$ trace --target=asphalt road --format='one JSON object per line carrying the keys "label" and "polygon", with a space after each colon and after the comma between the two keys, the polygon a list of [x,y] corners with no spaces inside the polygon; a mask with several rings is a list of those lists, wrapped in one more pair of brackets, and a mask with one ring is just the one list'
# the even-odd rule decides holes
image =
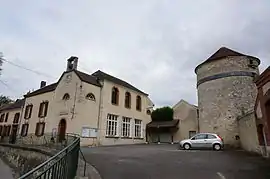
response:
{"label": "asphalt road", "polygon": [[97,169],[103,179],[270,179],[270,161],[263,159],[259,156],[249,154],[242,151],[218,151],[220,152],[203,150],[204,151],[196,150],[186,151],[182,150],[178,150],[176,145],[171,145],[140,145],[118,146],[108,147],[82,148],[82,149],[87,161]]}

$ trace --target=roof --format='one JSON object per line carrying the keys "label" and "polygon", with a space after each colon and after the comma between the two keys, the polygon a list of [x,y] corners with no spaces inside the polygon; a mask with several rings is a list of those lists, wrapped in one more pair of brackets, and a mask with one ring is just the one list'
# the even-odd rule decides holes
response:
{"label": "roof", "polygon": [[79,76],[77,77],[81,78],[79,79],[87,83],[89,83],[100,87],[101,85],[98,81],[97,77],[92,75],[87,74],[83,72],[76,70],[73,71]]}
{"label": "roof", "polygon": [[169,121],[160,121],[156,122],[158,121],[153,121],[147,124],[147,127],[150,128],[161,128],[172,127],[176,127],[178,125],[179,121],[180,120],[173,120]]}
{"label": "roof", "polygon": [[25,97],[29,97],[41,94],[48,92],[54,91],[56,88],[58,83],[55,83],[48,85],[32,92],[25,95],[23,96]]}
{"label": "roof", "polygon": [[173,109],[177,107],[179,104],[183,103],[188,105],[197,109],[198,107],[198,106],[191,104],[185,100],[183,99],[182,99],[172,107]]}
{"label": "roof", "polygon": [[202,65],[210,62],[218,60],[225,57],[232,56],[244,56],[255,59],[256,60],[257,60],[260,65],[260,60],[258,58],[251,56],[240,53],[226,47],[222,47],[212,55],[205,61],[197,66],[195,69],[195,73],[196,73],[198,68]]}
{"label": "roof", "polygon": [[25,100],[23,99],[19,99],[17,100],[13,103],[5,105],[0,108],[0,111],[7,110],[15,109],[20,108],[24,105]]}
{"label": "roof", "polygon": [[264,70],[255,80],[255,82],[258,86],[260,83],[264,83],[262,82],[266,80],[264,79],[269,79],[270,73],[270,65],[266,70],[265,68],[265,72]]}
{"label": "roof", "polygon": [[92,75],[97,77],[98,78],[102,80],[104,80],[104,79],[112,82],[125,87],[130,89],[136,91],[145,95],[148,95],[130,84],[120,79],[110,75],[99,70],[95,72]]}

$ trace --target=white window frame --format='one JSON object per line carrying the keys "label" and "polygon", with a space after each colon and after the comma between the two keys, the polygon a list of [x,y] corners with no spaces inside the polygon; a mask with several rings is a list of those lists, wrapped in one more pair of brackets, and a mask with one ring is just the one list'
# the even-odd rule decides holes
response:
{"label": "white window frame", "polygon": [[106,136],[117,136],[118,132],[118,115],[111,114],[107,114],[106,132]]}
{"label": "white window frame", "polygon": [[137,138],[142,138],[142,120],[136,119],[134,121],[134,137]]}
{"label": "white window frame", "polygon": [[122,137],[131,137],[131,131],[130,133],[131,125],[131,118],[127,117],[124,117],[123,115],[122,119],[121,134]]}

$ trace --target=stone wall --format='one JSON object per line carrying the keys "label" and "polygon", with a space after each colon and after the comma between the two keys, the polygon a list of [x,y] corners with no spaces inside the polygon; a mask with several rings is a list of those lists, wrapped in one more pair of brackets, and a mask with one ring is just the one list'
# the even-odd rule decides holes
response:
{"label": "stone wall", "polygon": [[261,153],[261,147],[260,149],[257,133],[257,131],[255,118],[254,111],[252,111],[237,119],[238,123],[240,137],[240,141],[241,147],[242,148],[245,150],[250,152]]}
{"label": "stone wall", "polygon": [[[245,77],[245,72],[250,73],[258,73],[258,69],[253,69],[248,66],[249,60],[247,57],[229,57],[207,63],[197,69],[197,80],[202,82],[204,78],[211,77],[211,80],[205,81],[202,83],[198,84],[198,98],[199,118],[200,132],[213,132],[219,134],[224,140],[225,144],[236,147],[239,145],[239,140],[236,139],[239,134],[239,132],[236,118],[253,109],[254,107],[257,91],[255,83],[253,81],[253,77],[246,75]],[[243,72],[243,76],[237,74],[234,76],[225,76],[232,71],[231,75],[235,74],[232,72]]]}
{"label": "stone wall", "polygon": [[49,152],[45,152],[45,151],[29,147],[25,147],[16,145],[4,144],[0,144],[0,155],[3,160],[6,161],[15,172],[15,176],[13,177],[17,178],[23,174],[26,173],[32,169],[45,161],[50,158],[53,154]]}

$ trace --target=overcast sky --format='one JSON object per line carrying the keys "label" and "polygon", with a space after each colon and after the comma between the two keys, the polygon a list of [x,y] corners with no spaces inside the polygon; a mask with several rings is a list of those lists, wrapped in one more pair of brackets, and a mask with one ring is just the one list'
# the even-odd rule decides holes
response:
{"label": "overcast sky", "polygon": [[0,80],[8,85],[8,87],[0,83],[0,93],[18,99],[30,89],[37,89],[41,80],[45,80],[49,83],[55,82],[66,68],[66,59],[73,55],[79,57],[79,70],[91,73],[99,69],[110,74],[123,79],[149,94],[156,106],[176,104],[180,99],[184,99],[193,104],[197,104],[196,77],[194,69],[197,65],[205,60],[222,46],[228,47],[240,52],[261,58],[262,63],[260,69],[263,70],[269,65],[270,59],[270,0],[264,0],[199,0],[194,1],[170,0],[80,0],[76,1],[72,0],[32,0],[20,1],[10,0],[1,2],[0,9],[0,50],[6,59],[18,64],[49,75],[50,77],[39,75],[5,63]]}

